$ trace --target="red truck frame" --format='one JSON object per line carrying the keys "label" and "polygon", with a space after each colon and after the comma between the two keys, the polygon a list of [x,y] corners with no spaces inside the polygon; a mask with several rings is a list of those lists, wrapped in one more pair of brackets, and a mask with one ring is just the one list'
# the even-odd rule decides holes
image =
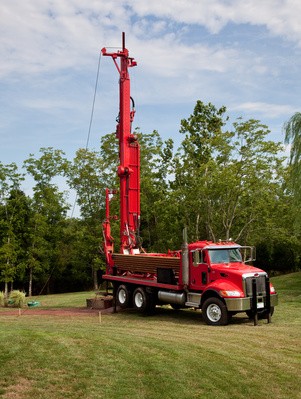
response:
{"label": "red truck frame", "polygon": [[163,253],[147,253],[141,248],[139,237],[140,215],[140,149],[137,136],[131,133],[131,127],[135,114],[135,105],[130,92],[130,83],[129,68],[138,65],[133,58],[129,57],[129,52],[125,46],[125,34],[122,33],[122,49],[116,52],[108,52],[106,48],[101,49],[102,55],[111,57],[119,74],[120,107],[116,134],[119,141],[119,156],[120,164],[117,170],[120,182],[120,253],[114,253],[114,242],[111,231],[110,199],[118,191],[106,189],[106,217],[103,223],[104,243],[104,251],[106,259],[106,272],[103,276],[104,280],[112,283],[115,302],[122,309],[133,307],[143,313],[152,313],[157,305],[170,304],[174,309],[187,308],[201,309],[205,322],[210,325],[226,325],[234,314],[244,312],[257,323],[259,317],[264,317],[270,322],[275,307],[278,303],[278,296],[266,272],[247,264],[255,259],[255,251],[253,247],[245,247],[231,241],[223,242],[200,241],[188,244],[186,230],[184,229],[183,244],[180,250]]}

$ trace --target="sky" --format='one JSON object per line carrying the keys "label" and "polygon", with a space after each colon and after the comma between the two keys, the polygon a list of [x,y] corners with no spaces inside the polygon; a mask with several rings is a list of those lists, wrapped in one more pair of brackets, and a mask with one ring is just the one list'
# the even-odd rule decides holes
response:
{"label": "sky", "polygon": [[[131,92],[136,104],[135,126],[147,134],[156,129],[164,139],[173,138],[177,146],[183,138],[179,131],[181,119],[190,117],[197,100],[211,102],[217,107],[226,106],[232,123],[239,117],[258,119],[271,129],[270,140],[283,141],[283,125],[295,112],[300,111],[301,23],[301,0],[107,0],[1,0],[0,5],[0,122],[1,136],[0,161],[4,164],[17,163],[20,167],[29,154],[39,155],[39,148],[50,147],[62,150],[71,161],[77,149],[86,146],[92,109],[100,50],[104,47],[114,47],[116,52],[121,45],[122,32],[126,33],[126,46],[139,65],[131,69]],[[118,73],[110,57],[101,57],[94,111],[88,147],[97,150],[101,136],[115,131],[118,108]]]}

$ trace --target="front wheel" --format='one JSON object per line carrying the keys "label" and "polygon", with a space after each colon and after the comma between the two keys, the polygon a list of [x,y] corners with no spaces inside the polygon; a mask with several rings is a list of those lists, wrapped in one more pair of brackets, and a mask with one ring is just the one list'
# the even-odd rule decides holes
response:
{"label": "front wheel", "polygon": [[202,314],[205,321],[208,325],[214,325],[218,326],[227,325],[229,321],[229,314],[226,306],[223,301],[218,298],[208,298],[204,303],[202,307]]}

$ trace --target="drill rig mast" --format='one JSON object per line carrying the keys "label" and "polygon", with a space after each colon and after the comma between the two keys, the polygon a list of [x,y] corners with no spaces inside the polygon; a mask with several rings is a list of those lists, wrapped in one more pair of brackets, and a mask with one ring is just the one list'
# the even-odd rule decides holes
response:
{"label": "drill rig mast", "polygon": [[[101,51],[103,56],[111,56],[119,74],[119,114],[117,121],[116,135],[119,141],[119,156],[120,164],[117,171],[120,182],[120,252],[124,254],[130,254],[139,253],[139,245],[140,203],[140,148],[137,140],[137,136],[131,133],[131,126],[134,119],[135,112],[134,103],[130,93],[130,78],[128,68],[133,67],[137,65],[134,59],[129,56],[129,52],[125,45],[125,34],[123,31],[122,38],[122,49],[116,52],[110,53],[105,47]],[[113,193],[112,189],[106,191],[107,198],[106,205],[107,203],[106,219],[104,223],[105,247],[106,255],[108,260],[109,253],[113,253],[113,240],[110,234],[109,197]]]}

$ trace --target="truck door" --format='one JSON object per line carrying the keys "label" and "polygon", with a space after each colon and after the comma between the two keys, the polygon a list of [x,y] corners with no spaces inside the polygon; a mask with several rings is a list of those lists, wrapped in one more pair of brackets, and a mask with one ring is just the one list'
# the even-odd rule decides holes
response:
{"label": "truck door", "polygon": [[208,270],[208,265],[206,257],[206,253],[200,250],[195,250],[190,252],[189,258],[190,270],[190,289],[197,290],[203,290],[208,283],[209,279]]}

